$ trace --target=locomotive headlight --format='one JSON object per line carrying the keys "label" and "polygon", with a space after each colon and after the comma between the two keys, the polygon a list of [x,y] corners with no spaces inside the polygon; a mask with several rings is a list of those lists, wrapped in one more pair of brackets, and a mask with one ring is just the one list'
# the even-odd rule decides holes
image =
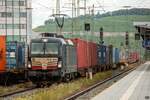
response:
{"label": "locomotive headlight", "polygon": [[61,68],[62,66],[62,61],[59,61],[58,64],[58,68]]}
{"label": "locomotive headlight", "polygon": [[48,39],[42,39],[43,42],[48,42]]}
{"label": "locomotive headlight", "polygon": [[28,64],[28,68],[31,68],[31,64]]}

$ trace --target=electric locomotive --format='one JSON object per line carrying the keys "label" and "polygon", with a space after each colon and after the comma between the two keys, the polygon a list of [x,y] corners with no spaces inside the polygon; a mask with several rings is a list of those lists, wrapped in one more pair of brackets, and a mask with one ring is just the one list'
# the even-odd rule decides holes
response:
{"label": "electric locomotive", "polygon": [[28,67],[28,72],[29,78],[34,82],[35,80],[35,82],[39,80],[51,80],[51,78],[56,77],[58,77],[62,79],[69,80],[76,75],[77,71],[76,54],[76,50],[72,41],[70,40],[66,40],[62,38],[52,37],[44,37],[36,39],[31,39],[30,46],[29,54]]}

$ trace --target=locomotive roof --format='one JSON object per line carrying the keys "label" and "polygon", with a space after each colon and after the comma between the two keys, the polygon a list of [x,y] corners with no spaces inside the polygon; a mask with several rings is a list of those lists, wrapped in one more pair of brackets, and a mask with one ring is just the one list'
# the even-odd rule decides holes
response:
{"label": "locomotive roof", "polygon": [[72,45],[74,45],[67,42],[69,41],[65,41],[63,38],[49,37],[42,37],[44,38],[40,38],[32,39],[31,42],[42,42],[44,40],[42,39],[47,39],[47,42],[59,42],[65,45],[67,44]]}

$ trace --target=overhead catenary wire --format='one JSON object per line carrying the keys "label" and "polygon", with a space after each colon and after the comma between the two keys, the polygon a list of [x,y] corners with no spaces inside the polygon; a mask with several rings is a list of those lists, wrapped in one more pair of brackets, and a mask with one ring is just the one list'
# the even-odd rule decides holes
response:
{"label": "overhead catenary wire", "polygon": [[106,13],[106,11],[103,6],[101,6],[100,2],[97,0],[97,2],[102,9],[104,13],[105,11]]}

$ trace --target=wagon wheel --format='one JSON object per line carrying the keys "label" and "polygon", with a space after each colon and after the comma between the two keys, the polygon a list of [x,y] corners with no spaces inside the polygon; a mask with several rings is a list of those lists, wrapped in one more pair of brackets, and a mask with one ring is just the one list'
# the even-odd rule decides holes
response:
{"label": "wagon wheel", "polygon": [[71,75],[70,74],[66,74],[64,78],[65,82],[69,82],[71,79]]}

